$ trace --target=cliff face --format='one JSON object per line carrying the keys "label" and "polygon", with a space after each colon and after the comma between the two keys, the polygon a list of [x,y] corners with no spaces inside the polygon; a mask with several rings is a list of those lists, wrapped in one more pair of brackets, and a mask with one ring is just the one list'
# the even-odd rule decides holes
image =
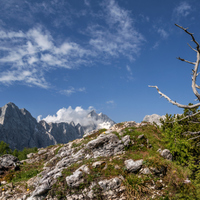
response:
{"label": "cliff face", "polygon": [[48,123],[43,120],[38,123],[26,109],[20,109],[13,103],[9,103],[4,106],[0,108],[0,139],[9,144],[11,149],[17,149],[21,150],[25,147],[29,148],[36,147],[40,148],[45,147],[59,143],[66,143],[75,139],[80,138],[84,135],[84,132],[89,130],[91,131],[98,128],[101,128],[102,124],[106,122],[111,126],[115,123],[106,116],[107,115],[98,114],[94,111],[88,115],[92,123],[86,127],[83,127],[79,124],[74,125],[74,122],[68,123],[63,122],[61,123]]}
{"label": "cliff face", "polygon": [[32,117],[30,113],[25,109],[19,109],[16,105],[12,103],[8,103],[0,109],[0,124],[1,122],[0,131],[0,140],[2,140],[10,145],[10,148],[15,149],[22,149],[25,147],[42,147],[50,145],[55,143],[56,142],[54,138],[49,136],[45,129],[41,124],[37,123],[36,119]]}
{"label": "cliff face", "polygon": [[0,140],[2,140],[10,145],[10,148],[15,149],[15,148],[21,150],[25,147],[31,148],[32,147],[44,147],[55,144],[60,143],[65,143],[72,140],[82,137],[84,133],[82,127],[78,124],[77,126],[73,123],[67,124],[69,123],[49,123],[49,124],[44,121],[38,123],[26,109],[19,109],[16,105],[12,103],[8,103],[0,109]]}
{"label": "cliff face", "polygon": [[75,139],[80,138],[82,137],[84,133],[83,129],[80,124],[75,125],[73,122],[69,123],[47,123],[44,121],[40,121],[39,123],[45,130],[47,134],[51,135],[51,137],[55,139],[56,143],[66,143],[70,141]]}

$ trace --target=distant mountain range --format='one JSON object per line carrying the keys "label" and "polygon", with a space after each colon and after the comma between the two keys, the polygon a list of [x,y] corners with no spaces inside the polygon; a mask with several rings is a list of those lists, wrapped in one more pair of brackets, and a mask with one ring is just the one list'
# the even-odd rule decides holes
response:
{"label": "distant mountain range", "polygon": [[4,106],[0,108],[0,141],[3,141],[10,145],[10,149],[16,149],[21,150],[25,147],[31,148],[32,147],[38,147],[38,148],[56,144],[59,143],[66,143],[75,139],[80,138],[87,132],[101,128],[109,128],[116,123],[103,113],[97,114],[94,110],[87,114],[90,122],[87,126],[83,126],[80,124],[76,124],[72,121],[71,123],[64,123],[66,122],[58,123],[48,123],[43,120],[39,122],[25,109],[20,109],[13,103],[9,103]]}

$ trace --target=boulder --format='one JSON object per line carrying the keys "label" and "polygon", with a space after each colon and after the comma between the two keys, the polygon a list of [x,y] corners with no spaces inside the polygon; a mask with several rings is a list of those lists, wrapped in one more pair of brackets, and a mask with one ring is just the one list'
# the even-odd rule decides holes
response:
{"label": "boulder", "polygon": [[140,171],[141,174],[145,174],[146,175],[151,174],[151,172],[149,168],[142,168]]}
{"label": "boulder", "polygon": [[83,176],[83,172],[78,170],[77,170],[73,173],[74,174],[66,177],[66,181],[69,187],[73,187],[71,188],[77,187],[82,183],[84,182]]}
{"label": "boulder", "polygon": [[124,146],[129,146],[130,142],[131,142],[130,137],[130,135],[125,135],[127,136],[122,137],[122,140],[124,144]]}
{"label": "boulder", "polygon": [[9,154],[6,154],[0,157],[0,175],[4,174],[5,172],[6,171],[12,168],[16,169],[14,170],[19,170],[19,167],[20,163],[17,157],[14,156]]}
{"label": "boulder", "polygon": [[163,150],[159,149],[158,149],[158,151],[162,157],[168,160],[172,161],[173,157],[171,153],[170,154],[170,150],[166,149]]}
{"label": "boulder", "polygon": [[49,184],[50,183],[46,182],[41,185],[33,192],[32,197],[44,195],[45,194],[51,189]]}
{"label": "boulder", "polygon": [[106,164],[106,162],[104,161],[96,161],[98,162],[94,162],[92,165],[93,168],[103,167],[102,166],[104,167]]}
{"label": "boulder", "polygon": [[74,174],[66,177],[66,181],[68,185],[68,186],[73,188],[77,187],[82,183],[84,182],[83,175],[83,173],[85,173],[89,174],[90,172],[89,168],[87,167],[89,166],[83,165],[77,169],[74,173],[72,173]]}
{"label": "boulder", "polygon": [[116,177],[114,178],[113,178],[109,180],[106,179],[98,182],[99,186],[103,189],[103,191],[113,190],[119,188],[121,184],[121,180],[117,177]]}
{"label": "boulder", "polygon": [[127,160],[124,162],[127,170],[129,172],[135,172],[139,170],[140,169],[141,169],[143,163],[143,159],[135,161],[131,159],[130,159],[128,160]]}

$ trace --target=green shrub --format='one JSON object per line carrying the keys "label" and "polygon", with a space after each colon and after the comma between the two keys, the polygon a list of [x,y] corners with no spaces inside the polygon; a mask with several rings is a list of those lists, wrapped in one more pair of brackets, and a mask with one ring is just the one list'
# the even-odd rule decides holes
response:
{"label": "green shrub", "polygon": [[0,156],[4,155],[5,154],[11,154],[12,152],[12,150],[10,149],[8,144],[3,141],[1,141],[0,144]]}

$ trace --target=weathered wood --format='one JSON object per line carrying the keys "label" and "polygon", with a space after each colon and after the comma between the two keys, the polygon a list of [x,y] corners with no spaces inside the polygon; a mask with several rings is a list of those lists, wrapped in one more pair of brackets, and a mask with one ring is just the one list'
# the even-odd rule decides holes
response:
{"label": "weathered wood", "polygon": [[[188,44],[190,48],[196,52],[197,53],[196,57],[196,62],[194,62],[188,61],[179,57],[177,59],[194,65],[194,68],[192,70],[192,88],[193,92],[197,98],[198,101],[200,101],[200,95],[197,89],[200,89],[200,86],[196,84],[196,80],[198,75],[199,75],[198,70],[200,59],[200,48],[199,44],[196,40],[193,35],[193,33],[190,33],[187,29],[189,28],[184,28],[181,26],[177,24],[175,24],[175,25],[183,30],[192,37],[192,41],[196,44],[196,50],[194,49]],[[192,105],[185,105],[178,103],[175,101],[171,100],[168,96],[161,92],[157,86],[150,86],[148,87],[152,87],[156,88],[159,94],[166,99],[171,103],[181,108],[186,108],[190,109],[195,108],[200,106],[200,103],[199,103]]]}

